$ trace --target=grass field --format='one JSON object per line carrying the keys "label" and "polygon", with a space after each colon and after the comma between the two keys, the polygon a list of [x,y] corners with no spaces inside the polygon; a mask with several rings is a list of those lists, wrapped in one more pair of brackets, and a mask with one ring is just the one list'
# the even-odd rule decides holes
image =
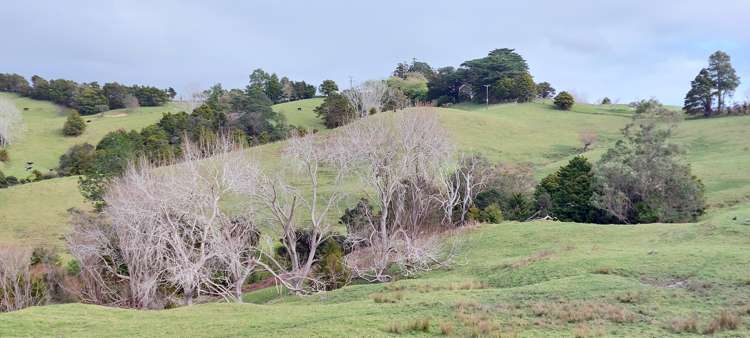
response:
{"label": "grass field", "polygon": [[[711,209],[698,224],[652,224],[635,226],[599,225],[553,222],[505,223],[469,229],[460,235],[461,255],[453,269],[436,271],[410,279],[384,285],[354,285],[329,293],[305,297],[277,296],[272,288],[246,294],[246,300],[255,304],[205,304],[163,311],[137,311],[78,304],[51,305],[0,315],[0,336],[272,336],[351,336],[366,337],[395,336],[396,327],[407,336],[429,336],[442,334],[440,326],[453,328],[453,336],[469,336],[570,337],[574,336],[659,337],[676,335],[675,330],[694,321],[697,332],[685,332],[679,336],[698,336],[724,310],[737,315],[738,329],[718,331],[716,337],[750,337],[750,194],[750,142],[747,131],[750,127],[750,117],[685,120],[678,129],[673,141],[683,145],[695,174],[703,180]],[[440,119],[461,151],[479,151],[495,161],[525,161],[534,164],[539,178],[553,171],[580,152],[579,132],[596,131],[600,140],[584,155],[594,162],[619,136],[619,131],[629,120],[631,109],[624,106],[576,105],[571,112],[559,111],[544,103],[483,106],[461,105],[439,110]],[[71,176],[0,190],[0,242],[57,243],[66,230],[65,209],[85,206],[77,191],[76,179]],[[294,125],[324,130],[312,111],[320,98],[275,106]],[[279,156],[283,142],[253,148],[256,158],[272,166],[282,166]],[[412,323],[429,317],[428,332],[407,330]],[[376,298],[394,302],[376,302]]]}
{"label": "grass field", "polygon": [[[329,293],[304,297],[273,297],[273,290],[262,290],[266,304],[205,304],[163,311],[137,311],[78,304],[43,306],[0,315],[0,331],[5,336],[98,336],[104,333],[113,337],[140,336],[222,336],[288,337],[303,336],[334,336],[365,337],[398,336],[389,332],[391,326],[407,327],[415,320],[429,318],[428,332],[405,331],[406,336],[432,336],[441,334],[440,324],[453,326],[454,336],[470,336],[475,333],[516,335],[520,337],[564,337],[596,335],[628,337],[639,336],[660,337],[672,335],[671,323],[695,318],[701,332],[723,310],[745,313],[739,319],[750,323],[746,305],[750,303],[750,258],[746,250],[750,242],[750,208],[729,208],[700,224],[655,224],[639,226],[609,226],[551,222],[505,223],[466,230],[462,237],[462,255],[453,269],[432,272],[412,279],[381,285],[354,285]],[[750,325],[741,324],[737,330],[718,332],[717,337],[750,336]],[[378,296],[394,302],[374,302]]]}
{"label": "grass field", "polygon": [[62,127],[70,110],[55,105],[49,102],[29,99],[6,93],[0,93],[0,97],[8,98],[13,101],[22,113],[26,127],[26,131],[21,141],[9,147],[8,151],[11,159],[9,163],[0,163],[0,171],[21,178],[29,176],[30,172],[25,170],[26,162],[33,162],[33,168],[45,172],[57,167],[61,155],[73,145],[86,142],[94,145],[108,132],[118,129],[138,129],[157,122],[163,113],[178,110],[177,106],[171,105],[160,107],[141,107],[132,112],[128,112],[124,109],[108,111],[101,116],[83,116],[85,120],[91,121],[82,135],[77,137],[65,137],[62,133]]}
{"label": "grass field", "polygon": [[274,110],[286,116],[288,123],[295,126],[299,126],[312,129],[324,130],[325,127],[321,120],[318,118],[313,110],[323,102],[323,98],[314,98],[310,99],[288,102],[275,105]]}

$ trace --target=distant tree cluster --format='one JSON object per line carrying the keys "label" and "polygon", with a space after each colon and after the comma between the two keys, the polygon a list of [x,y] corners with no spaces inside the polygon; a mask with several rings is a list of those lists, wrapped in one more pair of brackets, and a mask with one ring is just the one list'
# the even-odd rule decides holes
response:
{"label": "distant tree cluster", "polygon": [[[428,80],[427,100],[435,100],[438,105],[442,105],[467,101],[496,103],[501,102],[528,102],[538,97],[543,98],[548,98],[554,95],[555,89],[547,82],[535,83],[524,58],[512,49],[505,48],[493,50],[485,57],[464,62],[459,68],[449,67],[438,68],[435,72],[430,69],[429,75],[424,77]],[[407,73],[403,73],[404,65],[400,65],[393,74],[405,78]]]}
{"label": "distant tree cluster", "polygon": [[176,93],[171,87],[165,90],[149,86],[126,86],[113,82],[100,86],[97,82],[85,83],[77,83],[73,81],[64,79],[54,79],[48,80],[36,75],[32,76],[30,84],[24,77],[17,74],[0,74],[0,91],[10,92],[40,100],[45,100],[78,110],[81,115],[90,115],[112,109],[125,108],[129,101],[135,100],[140,106],[161,106],[175,97]]}
{"label": "distant tree cluster", "polygon": [[[316,93],[316,87],[303,81],[293,81],[286,77],[280,77],[275,73],[270,74],[261,69],[255,69],[250,76],[250,87],[257,91],[264,93],[266,97],[274,103],[286,102],[310,98],[314,97]],[[330,86],[324,89],[331,90]]]}
{"label": "distant tree cluster", "polygon": [[92,156],[90,146],[84,145],[73,146],[61,159],[58,170],[59,174],[83,175],[78,182],[83,195],[98,207],[102,207],[104,188],[110,180],[122,174],[128,163],[134,159],[144,157],[155,163],[182,157],[181,152],[186,141],[198,143],[214,140],[220,135],[230,135],[246,144],[262,144],[286,138],[290,132],[284,116],[272,110],[272,103],[260,89],[249,85],[246,89],[236,89],[226,90],[219,83],[206,91],[206,101],[191,112],[167,113],[155,124],[146,127],[138,131],[119,130],[108,133],[96,146]]}
{"label": "distant tree cluster", "polygon": [[691,83],[691,88],[688,92],[685,97],[683,109],[688,115],[701,115],[705,117],[709,117],[726,113],[744,114],[746,111],[741,103],[731,107],[727,107],[726,98],[732,96],[735,89],[740,85],[740,80],[731,64],[731,59],[729,55],[722,51],[718,51],[709,56],[709,66],[700,70],[698,74]]}

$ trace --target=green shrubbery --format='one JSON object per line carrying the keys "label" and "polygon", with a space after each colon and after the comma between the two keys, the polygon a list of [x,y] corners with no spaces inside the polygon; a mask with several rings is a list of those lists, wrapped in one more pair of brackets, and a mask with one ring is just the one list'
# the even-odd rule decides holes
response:
{"label": "green shrubbery", "polygon": [[86,123],[83,119],[78,112],[72,112],[68,117],[66,121],[63,126],[63,134],[66,136],[77,136],[81,135],[84,131],[86,127]]}
{"label": "green shrubbery", "polygon": [[561,110],[570,110],[574,104],[575,103],[575,99],[574,98],[571,94],[566,91],[561,91],[554,99],[554,106]]}

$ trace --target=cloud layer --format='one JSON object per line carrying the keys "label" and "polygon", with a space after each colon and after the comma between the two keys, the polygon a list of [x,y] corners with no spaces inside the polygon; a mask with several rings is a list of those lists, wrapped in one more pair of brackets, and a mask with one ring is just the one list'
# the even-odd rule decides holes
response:
{"label": "cloud layer", "polygon": [[[344,85],[352,75],[355,82],[386,76],[397,62],[418,58],[435,66],[458,65],[464,60],[484,56],[491,48],[514,47],[526,58],[537,81],[550,81],[556,88],[573,90],[593,100],[606,96],[625,102],[639,98],[656,97],[668,103],[680,104],[689,83],[713,51],[721,49],[729,53],[741,78],[750,85],[750,3],[744,0],[684,1],[443,1],[296,1],[49,1],[3,3],[1,15],[5,43],[0,56],[0,72],[17,72],[27,76],[63,77],[83,81],[115,81],[172,86],[181,91],[220,82],[227,87],[244,86],[252,69],[260,67],[292,78],[317,83],[329,77]],[[734,98],[745,99],[750,86],[742,84]]]}

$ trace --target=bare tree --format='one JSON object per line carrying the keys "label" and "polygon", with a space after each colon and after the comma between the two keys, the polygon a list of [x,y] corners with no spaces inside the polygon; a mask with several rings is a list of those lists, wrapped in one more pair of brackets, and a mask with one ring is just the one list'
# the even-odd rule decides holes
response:
{"label": "bare tree", "polygon": [[[305,293],[324,289],[325,285],[311,274],[318,247],[330,236],[331,226],[328,220],[329,213],[335,209],[341,197],[340,185],[348,166],[348,158],[338,157],[331,151],[330,140],[317,135],[309,134],[303,137],[293,136],[284,152],[284,159],[294,168],[299,179],[291,183],[286,181],[283,174],[269,175],[262,175],[253,190],[243,192],[249,195],[268,212],[271,223],[282,236],[282,244],[289,256],[291,266],[287,267],[273,259],[272,252],[266,255],[271,264],[260,263],[290,290],[297,293]],[[303,257],[298,249],[298,234],[301,229],[309,230],[307,257]],[[325,185],[328,193],[324,195],[322,177],[333,176],[333,181]]]}
{"label": "bare tree", "polygon": [[343,91],[342,93],[347,99],[351,105],[357,112],[360,118],[365,117],[374,111],[377,112],[381,110],[384,98],[388,90],[386,82],[381,80],[369,80],[356,87]]}
{"label": "bare tree", "polygon": [[128,94],[124,99],[124,103],[125,105],[126,111],[131,112],[132,112],[140,107],[139,99],[132,95]]}
{"label": "bare tree", "polygon": [[0,250],[0,312],[5,312],[19,310],[29,306],[35,305],[36,301],[32,294],[32,289],[30,271],[30,265],[31,251],[27,249],[15,247],[2,247]]}
{"label": "bare tree", "polygon": [[597,142],[598,136],[596,132],[590,130],[587,130],[579,132],[578,138],[582,145],[582,152],[584,152],[588,151],[591,146]]}
{"label": "bare tree", "polygon": [[[115,179],[104,197],[108,205],[104,212],[111,220],[110,229],[74,227],[73,235],[69,236],[69,245],[76,256],[81,257],[82,264],[92,263],[91,276],[104,275],[94,267],[103,264],[107,275],[127,282],[131,307],[159,307],[156,301],[157,291],[168,282],[181,290],[185,304],[192,304],[194,298],[204,293],[218,293],[226,298],[239,298],[237,291],[247,276],[255,268],[255,260],[250,257],[252,246],[236,252],[230,249],[253,243],[254,222],[240,221],[227,215],[220,206],[230,194],[245,190],[256,181],[257,167],[245,155],[236,144],[225,138],[220,138],[216,143],[197,145],[187,143],[184,147],[182,159],[157,169],[152,163],[143,160],[129,167],[121,178]],[[212,279],[217,271],[228,272],[227,279],[230,287],[219,287]],[[127,276],[118,272],[119,266],[109,266],[110,262],[119,262],[127,267]],[[87,256],[92,251],[94,256]]]}
{"label": "bare tree", "polygon": [[22,135],[25,129],[21,113],[17,108],[14,103],[9,100],[0,97],[0,148],[4,148],[16,142]]}
{"label": "bare tree", "polygon": [[[365,269],[355,262],[351,264],[355,272],[362,276],[369,274],[372,278],[382,281],[391,278],[384,272],[396,253],[394,243],[398,230],[405,230],[400,216],[390,214],[405,209],[403,203],[407,199],[400,198],[407,190],[407,182],[421,180],[435,186],[441,167],[451,153],[452,147],[447,138],[447,133],[442,129],[434,111],[427,109],[417,109],[400,113],[390,114],[359,121],[343,128],[340,136],[336,138],[337,147],[331,152],[342,158],[347,158],[353,165],[354,172],[360,179],[375,195],[373,200],[377,202],[380,212],[377,218],[371,222],[373,230],[368,241],[372,259]],[[410,233],[403,233],[411,236],[416,234],[413,228]]]}
{"label": "bare tree", "polygon": [[[440,199],[444,214],[443,220],[443,224],[457,224],[462,225],[466,223],[467,214],[477,194],[481,192],[486,186],[488,182],[490,174],[488,161],[483,157],[479,155],[469,155],[461,154],[456,169],[449,174],[442,173],[440,181],[443,187],[441,199]],[[454,211],[458,207],[459,215],[454,215]]]}

